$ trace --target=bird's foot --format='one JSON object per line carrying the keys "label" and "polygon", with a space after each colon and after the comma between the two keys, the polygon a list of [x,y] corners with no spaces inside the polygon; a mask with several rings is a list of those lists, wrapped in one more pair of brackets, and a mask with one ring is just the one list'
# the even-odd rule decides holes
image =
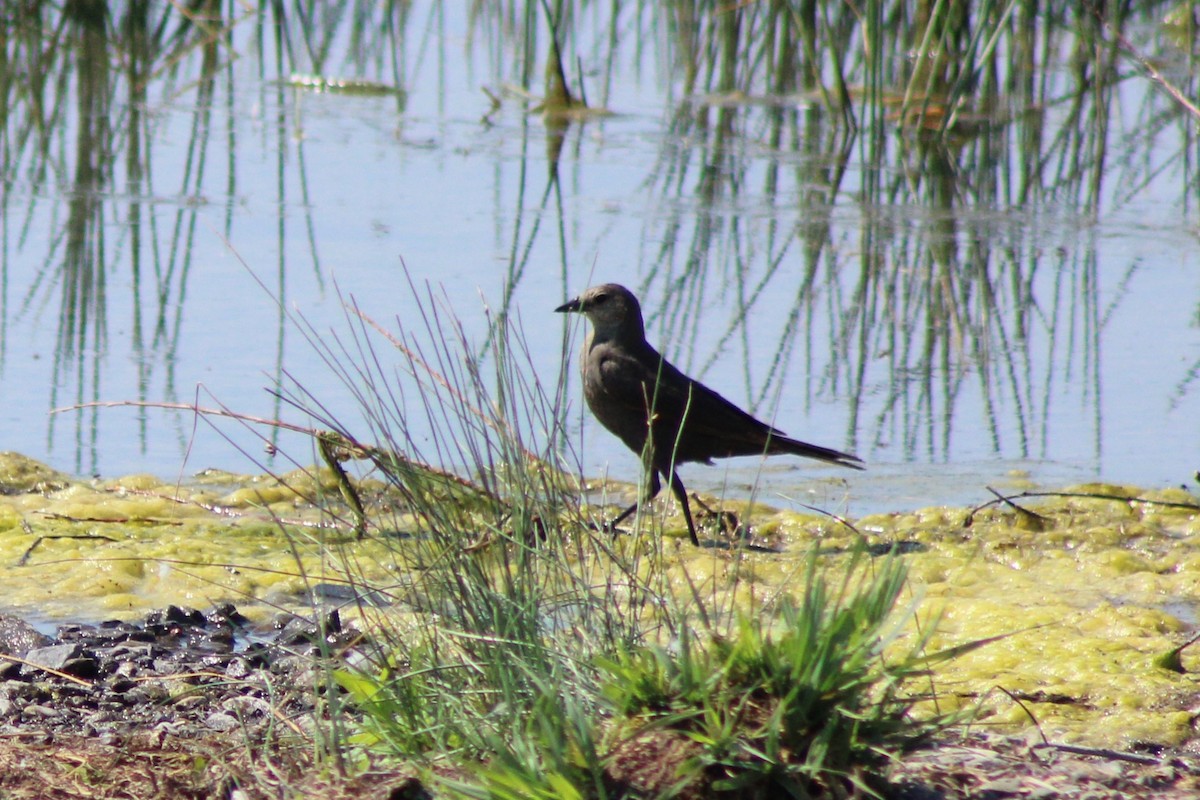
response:
{"label": "bird's foot", "polygon": [[618,528],[619,521],[599,522],[593,520],[585,523],[584,527],[590,530],[603,533],[608,533],[614,537],[625,532]]}
{"label": "bird's foot", "polygon": [[715,520],[718,531],[728,536],[747,536],[750,532],[741,526],[740,520],[736,513],[722,509],[714,509],[707,504],[697,495],[692,494],[692,498],[700,508],[700,512],[697,516],[702,523],[708,520]]}

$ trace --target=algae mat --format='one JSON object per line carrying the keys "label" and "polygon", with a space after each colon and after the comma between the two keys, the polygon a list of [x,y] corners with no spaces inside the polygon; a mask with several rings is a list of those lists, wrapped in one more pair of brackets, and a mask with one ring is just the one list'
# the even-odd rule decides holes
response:
{"label": "algae mat", "polygon": [[382,593],[405,571],[393,547],[375,538],[357,539],[342,520],[326,512],[325,495],[338,493],[333,475],[318,471],[298,471],[281,476],[240,476],[210,471],[191,479],[186,486],[166,484],[151,476],[130,476],[115,480],[75,481],[23,456],[0,452],[0,570],[5,588],[4,611],[36,620],[92,622],[108,618],[130,619],[170,603],[203,609],[221,602],[233,602],[249,616],[262,618],[280,610],[310,609],[314,602],[360,597],[363,580]]}
{"label": "algae mat", "polygon": [[[759,548],[690,547],[674,517],[669,521],[663,585],[747,608],[793,589],[813,546],[835,565],[860,537],[879,553],[897,546],[909,569],[909,634],[932,630],[931,651],[992,637],[997,639],[937,668],[923,687],[939,710],[971,709],[973,726],[1010,733],[1026,730],[1055,742],[1135,749],[1177,746],[1194,739],[1200,705],[1200,657],[1185,649],[1177,664],[1164,657],[1190,639],[1200,604],[1200,505],[1184,490],[1145,491],[1092,484],[1049,497],[978,510],[936,508],[848,521],[726,504],[749,519]],[[399,539],[356,538],[347,524],[321,509],[336,507],[333,478],[304,470],[278,478],[204,474],[179,487],[142,475],[107,481],[73,481],[19,455],[0,454],[0,561],[7,612],[50,620],[130,618],[170,603],[203,608],[225,600],[262,615],[372,589],[399,598],[417,567]]]}

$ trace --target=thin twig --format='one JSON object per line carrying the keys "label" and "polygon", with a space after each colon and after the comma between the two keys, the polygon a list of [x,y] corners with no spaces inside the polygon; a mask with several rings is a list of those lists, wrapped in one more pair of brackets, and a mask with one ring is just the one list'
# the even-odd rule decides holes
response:
{"label": "thin twig", "polygon": [[189,411],[200,415],[225,417],[255,424],[259,424],[316,436],[317,430],[277,420],[238,413],[225,409],[218,409],[200,406],[194,403],[160,402],[123,400],[125,401],[94,401],[55,408],[49,412],[55,414],[94,408],[106,408],[129,407]]}
{"label": "thin twig", "polygon": [[2,659],[43,671],[88,688],[92,688],[93,683],[83,679],[58,670],[15,656],[3,653],[0,653],[0,659]]}
{"label": "thin twig", "polygon": [[1159,765],[1165,763],[1162,759],[1152,756],[1148,756],[1103,748],[1091,748],[1072,745],[1045,742],[1040,744],[1033,745],[1031,749],[1035,750],[1042,749],[1050,749],[1075,755],[1084,755],[1148,765]]}
{"label": "thin twig", "polygon": [[1139,503],[1164,507],[1184,509],[1200,512],[1200,503],[1157,500],[1138,496],[1132,497],[1107,493],[1067,492],[1061,491],[1034,492],[1026,491],[1011,495],[1003,495],[988,487],[999,498],[982,504],[972,509],[964,523],[964,527],[970,527],[976,514],[985,509],[1001,504],[1011,504],[1012,499],[1053,497],[1104,500],[1122,502],[1128,504]]}

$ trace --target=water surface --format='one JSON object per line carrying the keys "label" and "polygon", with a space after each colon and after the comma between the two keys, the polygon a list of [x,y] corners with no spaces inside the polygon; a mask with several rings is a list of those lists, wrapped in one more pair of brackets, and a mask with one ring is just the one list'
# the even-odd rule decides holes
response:
{"label": "water surface", "polygon": [[[1090,145],[1094,127],[1077,121],[1070,52],[1054,51],[1044,73],[1056,102],[996,123],[984,135],[925,152],[919,135],[885,123],[881,143],[837,130],[815,95],[775,97],[751,80],[742,96],[685,90],[669,35],[640,14],[629,38],[610,43],[602,13],[580,15],[566,45],[578,57],[590,101],[615,113],[551,128],[507,87],[521,83],[540,94],[546,40],[530,45],[535,67],[525,74],[518,38],[469,21],[457,7],[417,4],[406,29],[356,55],[349,31],[329,23],[330,54],[318,65],[298,46],[282,57],[246,16],[215,46],[188,49],[138,82],[124,70],[133,51],[113,16],[99,40],[84,22],[66,24],[41,95],[7,81],[0,325],[0,444],[75,474],[186,476],[209,466],[252,472],[315,460],[306,437],[209,421],[162,408],[55,409],[99,401],[191,404],[319,427],[266,390],[280,384],[305,386],[346,428],[362,430],[357,404],[288,315],[300,316],[326,343],[347,338],[346,301],[390,329],[424,331],[413,287],[431,285],[480,353],[490,321],[504,311],[527,338],[531,371],[548,387],[568,372],[569,468],[634,480],[637,460],[582,413],[574,362],[582,332],[551,310],[593,282],[622,281],[643,297],[650,338],[680,366],[798,438],[859,453],[872,469],[853,475],[787,459],[684,469],[693,489],[813,503],[852,513],[989,499],[985,486],[1053,485],[1095,479],[1155,486],[1187,484],[1200,464],[1200,280],[1196,243],[1194,124],[1142,75],[1128,72],[1110,87],[1106,149]],[[287,83],[293,71],[377,82],[403,92],[318,91]],[[1181,57],[1172,40],[1150,24],[1136,43],[1168,61]],[[437,433],[415,410],[403,433],[436,454]],[[412,376],[392,376],[418,410]],[[1019,168],[1034,154],[1043,162],[1035,181]],[[1071,137],[1084,144],[1075,162],[1064,152]],[[1043,36],[1064,40],[1064,31],[1047,21]],[[285,455],[267,454],[260,433]]]}

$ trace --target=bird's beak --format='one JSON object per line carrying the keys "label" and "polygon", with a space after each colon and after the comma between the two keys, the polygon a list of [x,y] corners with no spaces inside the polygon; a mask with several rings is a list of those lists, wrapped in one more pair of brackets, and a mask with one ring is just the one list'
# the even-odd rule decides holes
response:
{"label": "bird's beak", "polygon": [[579,298],[577,297],[556,308],[555,312],[561,313],[570,312],[579,312],[581,309],[581,304]]}

